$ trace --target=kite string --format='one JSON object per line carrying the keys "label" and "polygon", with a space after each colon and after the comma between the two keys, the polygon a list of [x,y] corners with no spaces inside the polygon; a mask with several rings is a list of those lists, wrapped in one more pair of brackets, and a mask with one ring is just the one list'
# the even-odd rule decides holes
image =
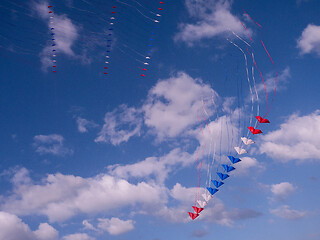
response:
{"label": "kite string", "polygon": [[[252,125],[253,113],[254,100],[253,93],[251,85],[250,77],[249,76],[248,63],[246,55],[242,49],[242,48],[238,46],[238,45],[231,41],[232,40],[227,39],[227,40],[242,52],[245,62],[246,70],[246,75],[251,96],[251,112],[250,116],[251,115],[249,124],[250,126]],[[247,134],[248,136],[248,131]],[[248,51],[248,48],[247,49]]]}
{"label": "kite string", "polygon": [[242,9],[245,14],[257,25],[261,28],[262,28],[262,26],[254,20],[253,20],[249,14],[247,13],[246,12],[246,11]]}
{"label": "kite string", "polygon": [[277,81],[278,75],[278,71],[275,64],[274,63],[265,45],[261,39],[261,42],[263,46],[265,51],[269,57],[270,60],[273,65],[274,68],[276,72],[274,86],[274,91],[272,99],[268,110],[264,116],[263,118],[265,118],[268,114],[271,109],[272,104],[273,104],[277,88]]}

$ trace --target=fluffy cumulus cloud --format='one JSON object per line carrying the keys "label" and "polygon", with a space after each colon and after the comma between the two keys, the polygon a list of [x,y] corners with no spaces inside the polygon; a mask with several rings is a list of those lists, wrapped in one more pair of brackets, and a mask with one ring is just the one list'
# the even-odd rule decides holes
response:
{"label": "fluffy cumulus cloud", "polygon": [[34,235],[30,229],[29,226],[22,222],[23,221],[16,216],[15,215],[4,212],[0,212],[0,239],[15,240],[22,239],[29,240],[33,240]]}
{"label": "fluffy cumulus cloud", "polygon": [[114,217],[110,219],[98,219],[99,223],[98,224],[98,228],[108,232],[111,235],[117,235],[125,233],[133,230],[134,228],[134,221],[132,220],[122,220],[118,218],[114,218]]}
{"label": "fluffy cumulus cloud", "polygon": [[284,123],[280,125],[280,129],[268,133],[264,136],[262,136],[262,142],[259,148],[261,153],[265,153],[272,158],[282,162],[286,162],[292,160],[298,160],[302,161],[307,159],[320,160],[320,150],[318,146],[320,146],[320,111],[318,110],[308,115],[302,116],[295,114],[288,117]]}
{"label": "fluffy cumulus cloud", "polygon": [[[239,35],[247,36],[247,32],[237,17],[231,13],[231,1],[223,0],[186,0],[186,6],[189,14],[197,19],[196,23],[182,23],[179,27],[180,31],[175,35],[175,40],[179,41],[183,41],[188,44],[192,44],[196,41],[198,41],[202,39],[206,39],[218,36],[232,31]],[[250,28],[248,31],[251,32]]]}
{"label": "fluffy cumulus cloud", "polygon": [[271,185],[271,187],[270,189],[275,199],[278,199],[283,200],[288,197],[288,196],[294,192],[295,188],[291,183],[287,182],[281,182],[283,183],[275,184]]}
{"label": "fluffy cumulus cloud", "polygon": [[63,136],[56,134],[51,134],[49,135],[38,135],[34,137],[34,142],[33,144],[36,149],[36,151],[40,154],[50,154],[64,156],[64,155],[73,154],[73,150],[72,150],[68,148],[64,147],[64,140]]}
{"label": "fluffy cumulus cloud", "polygon": [[[55,174],[51,174],[36,184],[31,181],[15,183],[13,194],[2,201],[0,208],[9,213],[4,213],[3,223],[13,221],[12,225],[20,227],[13,228],[16,234],[23,234],[26,239],[53,240],[57,238],[58,232],[52,227],[45,223],[40,224],[39,229],[33,232],[19,219],[13,214],[20,215],[43,215],[48,217],[51,222],[54,221],[64,222],[74,216],[82,214],[93,216],[97,214],[112,214],[125,208],[129,215],[140,214],[156,216],[171,222],[186,222],[191,221],[186,214],[186,209],[192,205],[194,197],[197,191],[204,192],[207,190],[195,188],[187,188],[178,183],[171,189],[165,187],[158,184],[140,182],[136,184],[132,184],[125,180],[108,175],[99,175],[93,178],[83,178],[70,175]],[[249,218],[259,217],[261,213],[248,209],[227,209],[222,201],[216,198],[208,206],[201,217],[202,220],[228,226],[232,225],[234,221]],[[106,232],[112,235],[118,235],[133,230],[135,221],[131,220],[123,220],[112,216],[111,218],[98,218],[95,225],[86,220],[82,222],[85,229],[91,230],[99,233]],[[63,239],[81,239],[87,237],[79,234],[74,234],[63,237]],[[2,234],[11,232],[10,228],[4,224],[6,231]],[[168,201],[173,199],[174,205]],[[138,206],[139,211],[136,210]]]}
{"label": "fluffy cumulus cloud", "polygon": [[65,240],[95,240],[95,238],[89,236],[88,234],[84,233],[78,233],[74,234],[71,234],[63,237],[62,239]]}
{"label": "fluffy cumulus cloud", "polygon": [[[62,53],[66,55],[74,57],[76,56],[72,48],[73,44],[77,39],[79,35],[78,33],[78,29],[66,15],[50,14],[48,12],[48,2],[43,2],[39,3],[34,3],[33,8],[43,20],[47,22],[49,29],[54,27],[54,37],[56,45],[54,49],[60,54]],[[42,51],[40,55],[42,64],[44,70],[53,65],[52,59],[53,52],[53,48],[47,45]]]}
{"label": "fluffy cumulus cloud", "polygon": [[47,223],[42,223],[39,225],[39,229],[34,232],[35,236],[39,239],[48,240],[58,240],[58,235],[59,235],[58,231],[51,226]]}
{"label": "fluffy cumulus cloud", "polygon": [[236,170],[234,173],[235,176],[248,176],[248,174],[253,174],[257,172],[260,172],[265,170],[265,167],[263,163],[259,162],[256,158],[250,157],[241,157],[241,162],[236,166]]}
{"label": "fluffy cumulus cloud", "polygon": [[58,231],[53,228],[53,227],[46,223],[41,223],[37,231],[31,231],[28,225],[24,223],[21,219],[14,215],[6,212],[0,211],[0,239],[7,240],[58,240]]}
{"label": "fluffy cumulus cloud", "polygon": [[301,54],[306,54],[314,52],[315,53],[319,56],[320,56],[320,26],[315,25],[313,24],[309,24],[303,31],[300,37],[297,42],[297,46],[300,50]]}
{"label": "fluffy cumulus cloud", "polygon": [[45,178],[39,184],[27,182],[18,183],[14,186],[15,192],[3,201],[0,207],[8,212],[20,215],[44,215],[48,217],[50,221],[64,221],[78,214],[94,214],[103,212],[108,213],[111,209],[114,211],[121,208],[140,205],[141,210],[147,210],[151,209],[155,206],[164,204],[167,200],[164,188],[155,184],[143,182],[132,184],[125,180],[113,177],[109,175],[99,175],[93,178],[85,178],[57,173],[58,174],[50,174]]}
{"label": "fluffy cumulus cloud", "polygon": [[[215,147],[219,146],[221,142],[221,149],[218,150],[222,152],[227,152],[231,148],[236,145],[240,133],[238,128],[234,125],[238,123],[229,116],[224,115],[208,123],[204,126],[189,132],[192,136],[194,134],[196,138],[199,142],[201,147],[201,151],[205,154],[204,150],[207,150],[207,153],[211,153],[214,152]],[[210,144],[213,149],[214,150],[210,150]],[[233,116],[237,116],[235,113]]]}
{"label": "fluffy cumulus cloud", "polygon": [[292,209],[287,205],[284,205],[277,208],[273,209],[270,210],[271,213],[280,218],[286,219],[289,220],[294,220],[304,218],[307,214],[307,212],[305,211],[300,211]]}
{"label": "fluffy cumulus cloud", "polygon": [[143,110],[145,114],[145,124],[152,129],[157,136],[161,140],[167,137],[171,138],[179,136],[182,132],[195,124],[198,120],[196,116],[198,111],[202,106],[202,98],[205,97],[216,96],[216,94],[209,85],[204,85],[200,79],[194,79],[184,72],[180,72],[168,79],[162,80],[160,81],[150,90],[147,102],[143,105]]}
{"label": "fluffy cumulus cloud", "polygon": [[126,142],[132,137],[140,134],[142,123],[141,111],[132,107],[128,107],[127,105],[120,105],[118,108],[111,112],[106,113],[104,119],[105,123],[102,128],[98,136],[95,140],[95,142],[110,142],[114,145],[118,145],[123,142]]}

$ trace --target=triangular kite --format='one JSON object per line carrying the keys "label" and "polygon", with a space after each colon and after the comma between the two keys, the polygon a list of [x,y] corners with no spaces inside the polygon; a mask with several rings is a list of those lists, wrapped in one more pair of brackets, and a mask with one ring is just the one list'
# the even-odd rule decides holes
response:
{"label": "triangular kite", "polygon": [[199,208],[195,206],[192,206],[192,207],[197,214],[198,214],[205,208]]}
{"label": "triangular kite", "polygon": [[228,174],[224,174],[220,172],[217,172],[217,175],[221,178],[219,179],[224,180],[230,176]]}
{"label": "triangular kite", "polygon": [[211,193],[209,194],[213,195],[217,192],[219,191],[219,190],[215,188],[207,187],[207,190]]}
{"label": "triangular kite", "polygon": [[234,170],[236,169],[232,166],[226,165],[227,164],[222,164],[222,165],[226,172],[230,172]]}
{"label": "triangular kite", "polygon": [[269,123],[271,122],[267,119],[263,118],[260,116],[256,116],[256,118],[259,122],[260,123]]}
{"label": "triangular kite", "polygon": [[234,148],[239,155],[243,154],[248,153],[248,151],[239,147],[234,147]]}
{"label": "triangular kite", "polygon": [[216,186],[214,187],[218,188],[224,184],[225,183],[220,181],[214,180],[212,180],[212,183]]}
{"label": "triangular kite", "polygon": [[241,159],[233,157],[234,156],[228,156],[228,157],[233,164],[237,163],[241,161]]}
{"label": "triangular kite", "polygon": [[202,196],[207,203],[209,200],[211,200],[212,196],[211,195],[207,195],[205,192],[203,195],[202,193]]}
{"label": "triangular kite", "polygon": [[253,134],[258,134],[262,133],[262,131],[258,129],[256,129],[252,127],[248,127],[248,128],[252,133]]}
{"label": "triangular kite", "polygon": [[199,214],[195,213],[188,212],[188,213],[192,220],[193,220],[199,216]]}
{"label": "triangular kite", "polygon": [[249,145],[255,143],[254,141],[245,137],[241,137],[241,139],[245,145]]}
{"label": "triangular kite", "polygon": [[205,201],[198,200],[197,202],[201,208],[204,208],[207,204],[207,202]]}

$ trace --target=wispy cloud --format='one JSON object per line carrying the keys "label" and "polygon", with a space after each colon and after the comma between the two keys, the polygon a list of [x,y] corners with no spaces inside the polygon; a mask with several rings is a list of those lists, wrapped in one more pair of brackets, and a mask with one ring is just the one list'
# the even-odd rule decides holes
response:
{"label": "wispy cloud", "polygon": [[93,128],[95,128],[99,126],[98,124],[97,124],[93,121],[91,121],[81,117],[77,117],[76,121],[78,130],[80,133],[84,133],[88,132],[88,129]]}
{"label": "wispy cloud", "polygon": [[[279,74],[276,79],[274,73],[272,77],[271,74],[268,74],[266,79],[264,79],[265,83],[265,84],[262,83],[262,79],[259,80],[260,84],[257,85],[257,91],[260,93],[267,91],[267,93],[272,92],[276,89],[277,93],[280,89],[281,90],[285,89],[288,83],[288,79],[292,78],[291,77],[290,68],[288,67],[286,67],[283,71],[279,73]],[[274,81],[278,80],[277,81],[277,82]]]}
{"label": "wispy cloud", "polygon": [[73,150],[68,148],[64,147],[64,140],[63,136],[56,134],[52,134],[48,135],[38,135],[34,137],[34,142],[33,144],[36,149],[36,151],[40,154],[50,154],[63,156],[71,154],[73,154]]}
{"label": "wispy cloud", "polygon": [[308,215],[306,211],[300,211],[292,209],[287,205],[283,205],[283,206],[273,209],[270,210],[271,213],[280,218],[282,218],[288,220],[295,220],[303,218]]}
{"label": "wispy cloud", "polygon": [[133,178],[152,179],[153,176],[158,183],[164,183],[168,176],[170,172],[179,168],[179,166],[186,166],[194,162],[194,155],[184,152],[181,149],[177,148],[171,151],[167,154],[163,156],[159,157],[149,157],[142,161],[133,164],[121,165],[118,164],[109,166],[109,174],[126,179]]}
{"label": "wispy cloud", "polygon": [[132,137],[140,134],[142,123],[142,119],[140,110],[132,107],[128,107],[127,105],[120,105],[118,108],[111,112],[106,113],[104,119],[105,123],[102,128],[98,136],[95,140],[95,142],[103,142],[105,143],[110,142],[114,145],[118,145],[123,142],[126,142]]}

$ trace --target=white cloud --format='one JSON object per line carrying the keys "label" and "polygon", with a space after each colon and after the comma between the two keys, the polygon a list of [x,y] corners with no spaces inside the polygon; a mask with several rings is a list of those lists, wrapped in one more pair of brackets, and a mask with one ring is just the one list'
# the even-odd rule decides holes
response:
{"label": "white cloud", "polygon": [[[187,209],[192,212],[193,211],[191,207],[194,203],[195,196],[200,195],[208,190],[201,188],[187,188],[178,183],[170,190],[170,196],[179,202],[178,206],[171,207],[165,206],[162,207],[157,214],[165,219],[170,222],[186,222],[191,221],[190,218],[186,212],[186,208]],[[228,209],[223,202],[219,198],[215,197],[209,203],[206,207],[201,213],[198,220],[206,222],[215,223],[221,225],[228,226],[232,226],[235,220],[239,220],[258,217],[262,214],[250,209]]]}
{"label": "white cloud", "polygon": [[82,133],[88,132],[88,128],[94,128],[99,126],[95,123],[95,122],[87,120],[87,119],[79,117],[77,117],[76,121],[77,123],[78,131]]}
{"label": "white cloud", "polygon": [[34,144],[33,144],[36,148],[36,152],[40,153],[41,154],[49,154],[58,155],[65,156],[63,155],[73,154],[73,150],[67,148],[63,146],[64,139],[63,136],[56,134],[53,134],[49,135],[38,135],[34,137]]}
{"label": "white cloud", "polygon": [[284,205],[275,209],[270,210],[270,212],[278,217],[289,220],[293,220],[300,219],[306,216],[307,214],[307,212],[305,211],[301,211],[290,209],[291,208],[287,205]]}
{"label": "white cloud", "polygon": [[14,171],[14,174],[11,180],[12,183],[17,186],[20,185],[28,184],[32,182],[32,181],[29,175],[29,171],[25,168],[21,168]]}
{"label": "white cloud", "polygon": [[176,200],[178,200],[181,202],[189,201],[189,202],[194,200],[194,196],[196,195],[197,191],[203,191],[203,189],[195,188],[197,187],[191,188],[187,188],[183,186],[179,183],[176,183],[173,188],[172,188],[170,192],[170,196]]}
{"label": "white cloud", "polygon": [[318,146],[320,146],[320,111],[318,110],[313,113],[309,115],[301,116],[294,114],[287,118],[288,119],[284,123],[280,125],[280,129],[268,133],[262,137],[262,142],[259,148],[261,153],[265,153],[269,156],[277,160],[282,162],[286,162],[292,160],[304,160],[311,159],[320,160],[320,150]]}
{"label": "white cloud", "polygon": [[83,224],[85,229],[91,229],[89,230],[97,231],[97,229],[87,220],[83,220],[82,223]]}
{"label": "white cloud", "polygon": [[[55,13],[53,14],[49,14],[48,6],[48,2],[40,2],[42,3],[37,3],[33,5],[34,10],[36,11],[43,20],[47,21],[48,28],[54,28],[54,36],[56,47],[55,45],[56,54],[63,54],[74,57],[76,56],[72,49],[73,44],[77,39],[79,35],[78,33],[78,29],[66,15],[59,15]],[[40,54],[42,65],[44,70],[53,65],[51,57],[53,48],[50,46],[46,46]],[[54,18],[48,18],[52,16]]]}
{"label": "white cloud", "polygon": [[107,175],[99,175],[93,178],[84,178],[71,175],[65,175],[59,173],[55,174],[49,174],[46,178],[42,179],[41,184],[22,183],[13,187],[16,189],[12,195],[7,197],[2,203],[1,208],[9,212],[21,215],[44,215],[48,217],[50,221],[64,221],[78,214],[88,214],[105,213],[126,207],[135,206],[139,205],[141,210],[154,208],[156,206],[163,204],[167,201],[165,189],[157,184],[140,182],[135,185],[130,183],[125,180],[120,179]]}
{"label": "white cloud", "polygon": [[23,221],[16,216],[5,212],[0,212],[0,239],[13,240],[23,240],[21,239],[28,240],[34,240],[34,236],[28,225],[22,222]]}
{"label": "white cloud", "polygon": [[[231,2],[224,0],[186,0],[186,5],[190,15],[194,17],[197,17],[198,21],[193,24],[186,24],[184,23],[179,25],[180,32],[175,36],[175,40],[180,40],[185,42],[190,45],[199,40],[212,38],[221,35],[225,34],[232,31],[239,35],[246,36],[248,33],[242,25],[238,18],[231,13]],[[250,29],[247,30],[251,33]]]}
{"label": "white cloud", "polygon": [[281,182],[283,183],[275,184],[271,185],[271,191],[276,199],[284,200],[286,198],[291,194],[294,192],[295,188],[291,183],[287,182]]}
{"label": "white cloud", "polygon": [[207,97],[216,96],[216,93],[207,85],[203,84],[200,79],[194,79],[185,73],[180,71],[177,75],[167,79],[159,81],[149,92],[149,96],[147,102],[144,104],[143,109],[145,113],[145,124],[149,127],[153,129],[159,140],[162,140],[167,137],[171,138],[176,137],[188,128],[193,125],[198,121],[197,117],[197,112],[202,105],[202,98]]}
{"label": "white cloud", "polygon": [[95,240],[95,238],[91,237],[87,234],[85,233],[77,233],[75,234],[71,234],[63,237],[63,240]]}
{"label": "white cloud", "polygon": [[206,211],[203,211],[202,214],[201,219],[203,219],[203,221],[215,223],[226,226],[232,226],[236,220],[241,220],[245,219],[256,218],[262,215],[261,213],[254,210],[248,209],[229,209],[229,212],[223,202],[219,199],[215,198],[213,201],[213,206],[206,207]]}
{"label": "white cloud", "polygon": [[[233,114],[229,116],[224,115],[219,117],[205,125],[205,127],[201,129],[197,129],[189,132],[190,134],[194,134],[199,142],[201,147],[209,149],[208,153],[217,151],[226,152],[230,151],[236,145],[240,138],[239,136],[240,132],[239,128],[234,125],[238,123],[232,119],[231,116],[238,116],[237,114]],[[212,149],[210,151],[209,143]]]}
{"label": "white cloud", "polygon": [[114,217],[110,219],[98,219],[99,223],[98,224],[98,228],[108,232],[111,235],[117,235],[125,233],[133,230],[134,228],[134,221],[132,220],[122,220],[118,218],[114,218]]}
{"label": "white cloud", "polygon": [[37,229],[34,233],[36,237],[40,240],[58,240],[58,235],[59,235],[58,231],[51,226],[47,223],[41,223],[39,226],[38,231]]}
{"label": "white cloud", "polygon": [[58,240],[58,231],[53,228],[53,227],[46,223],[41,223],[36,231],[32,232],[27,224],[23,223],[21,219],[14,215],[6,212],[0,211],[0,239],[7,240]]}
{"label": "white cloud", "polygon": [[119,108],[111,112],[106,113],[104,119],[105,123],[102,128],[98,136],[95,140],[95,142],[110,142],[114,145],[118,145],[123,142],[126,142],[132,137],[140,134],[142,122],[142,118],[140,115],[140,110],[130,107],[130,108],[125,105],[120,105]]}
{"label": "white cloud", "polygon": [[301,55],[302,54],[306,54],[314,52],[319,56],[320,56],[320,26],[319,26],[312,24],[308,24],[308,26],[303,30],[302,34],[298,40],[297,42],[297,46],[300,50]]}
{"label": "white cloud", "polygon": [[285,89],[288,82],[288,79],[291,78],[290,68],[288,67],[286,67],[277,77],[277,84],[275,81],[275,74],[274,76],[270,76],[270,73],[267,77],[264,81],[265,81],[265,87],[263,83],[258,84],[257,87],[257,91],[261,93],[267,91],[269,94],[269,92],[273,92],[275,89],[276,87],[277,92],[280,90]]}
{"label": "white cloud", "polygon": [[111,175],[127,179],[131,177],[136,178],[149,178],[154,175],[158,183],[163,183],[167,178],[169,173],[174,169],[178,169],[179,165],[184,166],[188,165],[195,161],[194,156],[186,152],[180,151],[182,150],[178,148],[171,151],[166,155],[161,157],[149,157],[142,161],[133,164],[121,165],[117,165],[119,164],[109,166],[108,168]]}
{"label": "white cloud", "polygon": [[236,164],[238,165],[234,166],[236,167],[236,170],[234,174],[236,176],[247,176],[248,173],[252,174],[252,172],[257,172],[265,170],[265,166],[255,158],[249,157],[240,157],[242,161]]}

